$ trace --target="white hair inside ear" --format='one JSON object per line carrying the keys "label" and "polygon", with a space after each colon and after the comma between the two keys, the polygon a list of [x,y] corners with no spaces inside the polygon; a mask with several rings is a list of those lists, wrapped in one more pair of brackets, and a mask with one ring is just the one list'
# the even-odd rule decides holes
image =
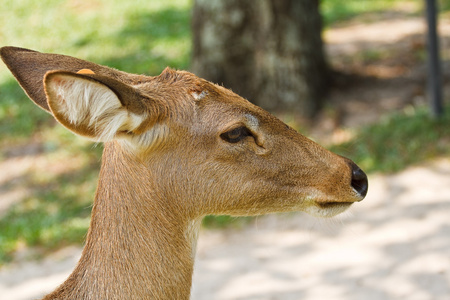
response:
{"label": "white hair inside ear", "polygon": [[[90,138],[97,141],[107,142],[113,140],[119,132],[127,131],[131,132],[140,126],[145,119],[145,115],[138,115],[127,110],[121,103],[118,97],[110,88],[103,84],[90,79],[85,79],[78,76],[73,76],[65,74],[56,74],[47,85],[49,104],[56,118],[67,127],[76,133]],[[86,127],[92,134],[88,137],[83,131]]]}

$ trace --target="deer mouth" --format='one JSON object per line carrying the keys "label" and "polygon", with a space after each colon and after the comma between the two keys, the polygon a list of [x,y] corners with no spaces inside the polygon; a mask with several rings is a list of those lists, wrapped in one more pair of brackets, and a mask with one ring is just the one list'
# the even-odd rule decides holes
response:
{"label": "deer mouth", "polygon": [[354,202],[340,202],[336,201],[320,202],[316,201],[313,205],[308,207],[305,211],[306,212],[311,215],[317,217],[324,218],[328,218],[333,217],[347,210],[353,203]]}
{"label": "deer mouth", "polygon": [[328,209],[348,207],[352,205],[354,203],[352,202],[317,202],[317,204],[320,208],[324,209]]}

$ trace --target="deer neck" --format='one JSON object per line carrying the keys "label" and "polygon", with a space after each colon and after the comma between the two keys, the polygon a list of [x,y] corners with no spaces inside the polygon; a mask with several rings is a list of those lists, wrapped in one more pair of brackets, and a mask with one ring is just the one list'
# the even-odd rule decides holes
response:
{"label": "deer neck", "polygon": [[200,221],[191,221],[181,218],[170,206],[171,199],[157,199],[148,169],[143,166],[137,166],[135,161],[131,162],[125,153],[117,149],[120,145],[105,145],[99,183],[93,208],[91,223],[82,256],[74,272],[62,286],[47,298],[70,299],[189,299],[194,259],[195,248]]}

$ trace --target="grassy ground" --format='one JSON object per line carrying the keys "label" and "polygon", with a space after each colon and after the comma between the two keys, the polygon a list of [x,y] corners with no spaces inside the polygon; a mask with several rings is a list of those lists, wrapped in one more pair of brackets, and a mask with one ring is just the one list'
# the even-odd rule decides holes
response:
{"label": "grassy ground", "polygon": [[444,155],[450,155],[450,106],[445,110],[445,114],[438,120],[431,118],[428,109],[424,107],[420,108],[408,107],[402,112],[383,117],[379,123],[361,128],[356,135],[351,141],[342,144],[330,146],[331,150],[342,155],[349,157],[358,162],[361,168],[370,173],[375,172],[394,172],[399,171],[407,166],[425,161],[425,160]]}
{"label": "grassy ground", "polygon": [[[65,1],[49,0],[38,1],[26,0],[5,0],[0,8],[0,45],[12,45],[30,48],[45,52],[63,53],[93,61],[133,73],[159,74],[166,66],[183,69],[188,69],[191,43],[190,22],[190,0],[165,1],[161,0],[145,1],[97,0],[90,1],[72,0]],[[31,193],[0,217],[0,263],[10,260],[16,250],[26,247],[38,247],[44,245],[47,250],[70,244],[81,244],[89,224],[90,208],[95,189],[102,146],[94,147],[91,143],[74,136],[56,124],[52,118],[32,104],[4,66],[0,65],[0,162],[10,159],[16,155],[10,150],[27,148],[31,140],[36,142],[38,150],[31,153],[37,157],[44,154],[48,161],[15,180],[19,180],[21,186],[30,187]],[[353,158],[369,171],[396,171],[410,164],[439,155],[449,153],[449,131],[450,113],[441,121],[430,120],[425,111],[413,109],[402,114],[386,118],[383,122],[360,130],[353,140],[342,145],[337,145],[332,148]],[[327,26],[365,12],[380,10],[397,5],[399,1],[348,1],[322,0],[322,8]],[[229,223],[231,218],[206,218],[206,226],[222,226]],[[12,180],[0,185],[0,191],[8,191],[15,186]],[[51,171],[61,166],[71,166],[60,172]]]}
{"label": "grassy ground", "polygon": [[[414,14],[422,14],[425,8],[425,1],[381,0],[353,0],[347,1],[325,0],[321,0],[321,10],[324,20],[325,26],[330,26],[338,22],[352,18],[362,14],[380,12],[387,10],[393,10],[407,6],[411,7],[411,12]],[[446,11],[450,10],[450,2],[447,0],[437,0],[437,6],[440,11]]]}

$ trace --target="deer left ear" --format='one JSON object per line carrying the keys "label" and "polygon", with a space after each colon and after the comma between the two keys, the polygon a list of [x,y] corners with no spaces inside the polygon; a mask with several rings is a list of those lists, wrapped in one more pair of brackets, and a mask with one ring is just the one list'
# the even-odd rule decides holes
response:
{"label": "deer left ear", "polygon": [[47,98],[48,105],[53,115],[59,122],[70,130],[79,135],[98,141],[106,142],[115,138],[118,134],[133,132],[143,124],[147,116],[147,112],[138,92],[133,87],[117,81],[88,72],[75,73],[63,71],[51,71],[46,74],[44,80],[44,87]]}

